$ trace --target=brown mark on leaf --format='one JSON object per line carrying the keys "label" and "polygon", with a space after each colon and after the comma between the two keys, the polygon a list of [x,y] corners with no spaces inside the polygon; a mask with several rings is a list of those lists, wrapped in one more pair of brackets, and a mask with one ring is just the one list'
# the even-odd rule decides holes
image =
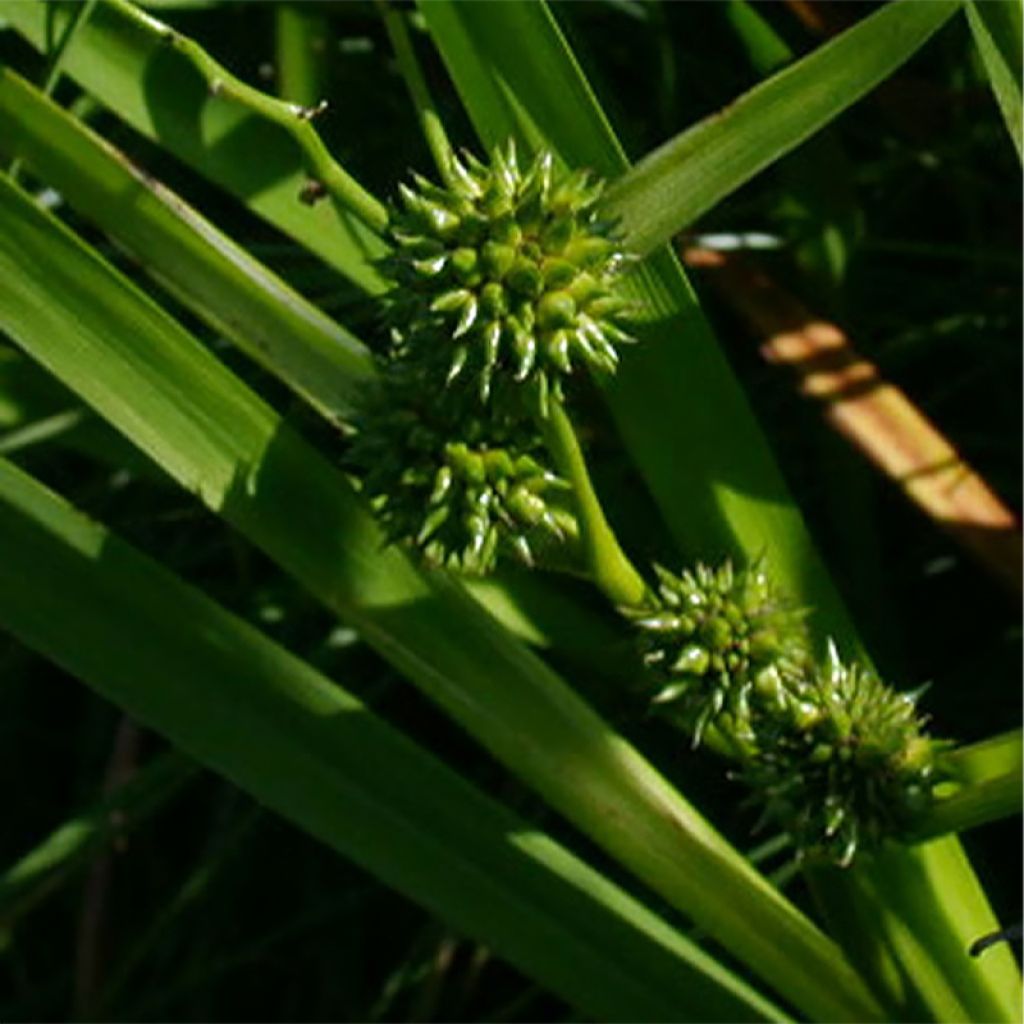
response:
{"label": "brown mark on leaf", "polygon": [[304,205],[312,206],[316,203],[327,197],[328,191],[322,182],[314,179],[310,179],[303,186],[299,193],[299,199]]}

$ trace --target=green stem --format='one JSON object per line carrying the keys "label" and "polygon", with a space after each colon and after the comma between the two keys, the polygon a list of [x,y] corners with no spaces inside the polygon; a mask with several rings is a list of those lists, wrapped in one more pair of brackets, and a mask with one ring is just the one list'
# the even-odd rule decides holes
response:
{"label": "green stem", "polygon": [[327,25],[325,15],[308,8],[283,4],[276,7],[275,37],[278,93],[281,98],[308,107],[315,107],[322,96],[326,53]]}
{"label": "green stem", "polygon": [[940,796],[926,814],[913,824],[912,839],[919,841],[952,832],[959,832],[985,823],[1020,814],[1022,809],[1021,777],[1022,769],[1022,731],[1018,729],[993,738],[955,750],[943,759],[943,765],[952,775],[956,789],[947,796]]}
{"label": "green stem", "polygon": [[450,186],[454,184],[451,173],[451,162],[452,148],[427,85],[409,35],[404,16],[386,0],[377,0],[383,21],[394,50],[397,62],[410,94],[424,135],[436,165],[445,183]]}
{"label": "green stem", "polygon": [[[108,1],[127,17],[147,29],[158,32],[166,46],[184,56],[207,82],[211,95],[237,103],[282,128],[295,142],[301,154],[307,174],[322,191],[361,220],[374,232],[383,233],[388,223],[387,208],[364,189],[336,163],[312,125],[312,119],[321,111],[320,107],[309,108],[274,98],[239,80],[209,55],[196,43],[125,0]],[[310,192],[310,202],[317,198],[317,192]]]}
{"label": "green stem", "polygon": [[870,855],[860,857],[851,869],[825,868],[807,870],[808,880],[831,931],[889,1009],[892,1020],[1020,1022],[1020,975],[1012,953],[1005,945],[975,960],[967,953],[974,941],[1000,927],[956,837],[948,836],[912,847],[891,843]]}
{"label": "green stem", "polygon": [[613,603],[620,606],[633,607],[643,605],[648,597],[647,585],[625,555],[605,517],[589,476],[584,458],[571,422],[560,401],[549,402],[547,416],[538,416],[538,423],[543,433],[546,445],[560,473],[571,485],[576,501],[582,549],[594,581]]}
{"label": "green stem", "polygon": [[[63,33],[57,41],[48,55],[49,61],[43,83],[39,89],[45,97],[51,97],[62,74],[64,57],[78,30],[86,24],[98,0],[86,0],[73,11]],[[13,182],[20,183],[22,166],[20,158],[16,157],[11,160],[8,172]]]}
{"label": "green stem", "polygon": [[957,781],[966,784],[975,784],[987,782],[1008,773],[1020,775],[1022,764],[1022,730],[1018,728],[983,741],[962,747],[949,753],[943,760],[943,766],[949,770]]}

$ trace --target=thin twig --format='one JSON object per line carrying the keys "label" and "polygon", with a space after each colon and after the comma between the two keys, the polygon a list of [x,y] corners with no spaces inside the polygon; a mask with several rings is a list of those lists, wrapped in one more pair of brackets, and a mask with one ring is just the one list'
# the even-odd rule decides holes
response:
{"label": "thin twig", "polygon": [[[70,45],[78,31],[87,23],[98,0],[86,0],[74,9],[61,36],[47,53],[48,63],[43,83],[40,87],[41,93],[47,97],[52,97],[63,72],[63,61]],[[20,183],[22,163],[19,157],[15,157],[10,164],[8,173],[13,181]]]}

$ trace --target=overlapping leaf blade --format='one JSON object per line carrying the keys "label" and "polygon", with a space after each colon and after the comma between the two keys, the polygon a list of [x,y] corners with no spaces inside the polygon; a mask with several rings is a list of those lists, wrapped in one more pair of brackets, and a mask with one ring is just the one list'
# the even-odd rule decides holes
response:
{"label": "overlapping leaf blade", "polygon": [[252,357],[269,368],[332,421],[350,418],[357,401],[375,374],[369,352],[359,340],[320,311],[187,204],[6,67],[0,69],[0,154],[16,156],[85,216],[100,226],[185,304]]}
{"label": "overlapping leaf blade", "polygon": [[362,635],[509,767],[628,867],[774,982],[795,975],[807,981],[802,998],[825,1015],[862,1019],[878,1012],[836,948],[738,856],[664,780],[555,676],[444,575],[420,575],[397,549],[382,549],[380,533],[345,481],[164,313],[48,216],[0,179],[1,326],[167,470],[360,630]]}
{"label": "overlapping leaf blade", "polygon": [[370,713],[357,699],[81,514],[4,460],[0,460],[0,620],[15,634],[264,803],[463,930],[493,947],[581,1008],[608,1019],[708,1019],[735,1020],[784,1019],[778,1012],[699,949],[549,838],[526,825]]}
{"label": "overlapping leaf blade", "polygon": [[973,36],[1009,133],[1020,157],[1024,161],[1024,110],[1022,106],[1022,62],[1024,58],[1024,38],[1022,4],[1017,0],[966,0],[965,10]]}
{"label": "overlapping leaf blade", "polygon": [[[299,197],[307,182],[297,145],[282,129],[225,97],[212,96],[209,84],[184,57],[166,45],[161,22],[144,14],[132,18],[118,5],[104,3],[98,6],[63,58],[63,71],[136,130],[160,143],[164,148],[244,202],[254,212],[325,259],[363,289],[378,292],[384,285],[372,262],[386,250],[379,237],[356,218],[329,200],[306,205]],[[59,33],[70,12],[65,6],[37,1],[0,0],[0,17],[44,53],[53,32]]]}
{"label": "overlapping leaf blade", "polygon": [[[626,284],[644,310],[634,332],[642,342],[606,390],[622,436],[682,549],[706,558],[743,551],[749,559],[766,553],[785,588],[815,608],[814,624],[856,649],[859,643],[755,421],[672,253],[657,249]],[[849,881],[834,875],[829,882],[838,907],[840,930],[864,970],[892,1000],[913,1013],[922,1013],[919,997],[937,1014],[969,1012],[981,1019],[1018,1019],[1019,973],[1010,953],[983,963],[965,961],[962,952],[974,936],[996,926],[987,899],[954,837],[918,850],[894,850],[894,862],[903,859],[899,884],[888,884],[883,867],[867,862]],[[420,5],[478,133],[487,145],[509,136],[550,148],[569,166],[589,165],[609,174],[622,162],[622,153],[585,83],[568,84],[580,72],[545,4],[510,1],[484,11],[480,5],[431,0]],[[902,37],[904,60],[957,6],[896,4],[890,17],[908,17],[912,26]],[[508,38],[529,38],[531,57],[527,61],[505,44]],[[941,978],[955,973],[961,990],[954,997]],[[929,937],[922,943],[909,938],[919,932]],[[914,15],[905,8],[935,8]]]}
{"label": "overlapping leaf blade", "polygon": [[931,0],[927,3],[891,3],[735,100],[726,109],[689,128],[646,156],[613,186],[606,201],[610,213],[619,217],[624,234],[634,251],[645,253],[665,242],[760,171],[800,144],[864,95],[914,54],[960,7],[959,0]]}

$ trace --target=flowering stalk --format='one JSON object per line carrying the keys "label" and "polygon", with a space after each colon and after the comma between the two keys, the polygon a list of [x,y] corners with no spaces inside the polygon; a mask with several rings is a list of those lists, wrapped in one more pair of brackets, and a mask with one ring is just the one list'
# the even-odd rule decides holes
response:
{"label": "flowering stalk", "polygon": [[549,154],[540,153],[524,172],[512,144],[494,151],[490,163],[451,154],[445,141],[435,149],[447,183],[441,186],[415,175],[389,216],[394,251],[383,264],[394,285],[384,300],[391,343],[382,362],[382,386],[368,401],[350,457],[391,541],[410,543],[432,564],[481,575],[508,555],[532,566],[546,550],[577,541],[591,579],[635,626],[655,688],[649,699],[698,745],[706,740],[734,760],[765,820],[772,820],[791,837],[800,855],[848,866],[857,851],[905,834],[909,821],[932,801],[938,747],[924,733],[914,694],[897,694],[865,668],[844,665],[831,645],[824,665],[817,664],[802,611],[776,590],[762,561],[743,569],[698,567],[678,575],[656,566],[657,587],[651,588],[621,550],[594,491],[569,411],[570,379],[579,364],[604,373],[615,372],[619,345],[632,341],[621,325],[626,307],[613,288],[626,259],[616,246],[613,226],[598,215],[601,184],[582,171],[559,179]]}
{"label": "flowering stalk", "polygon": [[547,446],[561,474],[570,485],[574,493],[586,563],[590,568],[594,582],[614,604],[627,607],[643,607],[649,598],[647,585],[625,555],[605,517],[587,472],[585,461],[570,420],[561,402],[553,402],[548,416],[539,421]]}
{"label": "flowering stalk", "polygon": [[416,58],[404,17],[388,0],[377,0],[377,5],[394,51],[397,62],[406,83],[424,135],[436,165],[444,181],[449,185],[453,184],[451,173],[452,149],[442,122],[426,84],[422,71]]}
{"label": "flowering stalk", "polygon": [[350,461],[363,471],[366,490],[393,540],[411,541],[433,563],[477,574],[488,572],[506,554],[532,565],[538,548],[579,538],[581,553],[593,579],[615,603],[636,604],[644,599],[645,585],[620,548],[597,500],[565,404],[566,380],[580,363],[610,372],[618,362],[617,345],[631,340],[618,323],[625,304],[611,289],[623,261],[608,224],[595,213],[601,185],[584,172],[557,179],[550,154],[542,153],[522,172],[512,143],[493,152],[491,164],[439,152],[449,185],[441,187],[418,176],[400,190],[400,204],[392,210],[390,233],[396,249],[383,265],[395,285],[385,299],[391,343],[381,367],[384,385],[367,403]]}
{"label": "flowering stalk", "polygon": [[707,729],[715,728],[719,742],[739,763],[738,777],[749,785],[764,822],[773,821],[789,833],[799,853],[849,866],[859,847],[868,848],[905,834],[914,818],[929,806],[937,777],[936,744],[927,737],[915,706],[919,693],[896,693],[867,669],[843,664],[831,642],[824,666],[815,664],[803,610],[794,608],[773,586],[762,561],[737,572],[728,562],[715,571],[702,565],[677,577],[658,566],[657,608],[623,610],[640,630],[643,659],[657,680],[651,703],[700,745]]}

